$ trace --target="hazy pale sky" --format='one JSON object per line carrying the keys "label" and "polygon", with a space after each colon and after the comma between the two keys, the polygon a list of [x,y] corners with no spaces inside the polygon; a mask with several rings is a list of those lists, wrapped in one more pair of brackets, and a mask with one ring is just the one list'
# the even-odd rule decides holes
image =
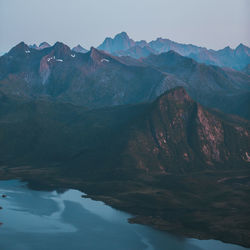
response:
{"label": "hazy pale sky", "polygon": [[130,37],[136,40],[153,40],[159,37],[168,38],[177,42],[185,43],[189,43],[214,49],[219,49],[228,45],[234,48],[241,42],[250,47],[250,0],[0,0],[0,52],[5,52],[21,41],[31,44],[46,41],[52,44],[58,41],[62,41],[72,47],[80,43],[84,47],[97,46],[108,36],[112,37],[116,34],[122,31],[126,31]]}

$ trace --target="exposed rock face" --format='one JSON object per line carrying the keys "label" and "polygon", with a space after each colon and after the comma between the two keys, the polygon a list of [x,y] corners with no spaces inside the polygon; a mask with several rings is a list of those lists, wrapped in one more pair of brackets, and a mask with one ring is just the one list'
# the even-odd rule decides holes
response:
{"label": "exposed rock face", "polygon": [[224,131],[221,123],[215,119],[212,122],[207,112],[199,106],[198,108],[197,121],[199,125],[198,126],[198,134],[200,141],[201,149],[204,156],[207,160],[207,164],[212,164],[212,160],[218,162],[222,161],[222,155],[220,155],[224,152],[220,152],[223,147],[224,139]]}
{"label": "exposed rock face", "polygon": [[177,88],[160,97],[153,106],[152,110],[134,126],[128,141],[128,154],[134,158],[135,164],[139,169],[144,169],[146,173],[151,171],[160,172],[188,172],[198,168],[205,168],[211,166],[216,167],[235,166],[246,166],[244,156],[249,150],[250,143],[249,130],[249,124],[247,123],[241,127],[241,131],[233,124],[219,118],[219,114],[214,114],[209,112],[200,105],[191,100],[183,88]]}
{"label": "exposed rock face", "polygon": [[41,59],[39,71],[40,76],[42,79],[42,84],[45,84],[47,81],[49,77],[51,70],[50,72],[49,64],[48,64],[51,59],[50,55],[46,56]]}
{"label": "exposed rock face", "polygon": [[[79,166],[82,174],[87,168],[89,172],[96,171],[101,173],[105,170],[108,176],[109,170],[114,175],[120,176],[120,170],[124,177],[143,174],[176,173],[186,173],[203,170],[211,167],[216,169],[245,168],[248,163],[250,154],[249,150],[250,142],[249,122],[233,117],[223,118],[223,115],[214,111],[210,112],[192,100],[183,88],[176,88],[165,93],[151,104],[146,104],[105,109],[88,112],[79,107],[46,101],[37,101],[22,102],[18,99],[8,99],[7,95],[2,95],[1,102],[3,112],[1,117],[3,123],[8,119],[8,126],[2,125],[2,143],[6,145],[1,154],[11,155],[21,152],[20,157],[24,154],[26,158],[32,160],[36,165],[42,159],[41,155],[48,154],[63,165],[63,161],[70,161],[72,166]],[[33,136],[37,137],[36,149],[32,148]],[[15,149],[10,143],[16,137]],[[56,157],[61,155],[60,150],[64,151],[62,159]],[[11,117],[18,117],[21,119],[12,121]],[[50,134],[50,137],[40,137],[44,134]],[[99,161],[101,161],[102,168],[100,169]],[[73,158],[71,154],[79,155]],[[26,147],[27,153],[22,152]],[[92,152],[96,153],[92,159]],[[14,160],[19,158],[11,156]],[[6,112],[11,112],[6,117]],[[13,121],[13,127],[9,126]],[[37,126],[32,126],[35,122]],[[28,128],[29,133],[25,132]]]}

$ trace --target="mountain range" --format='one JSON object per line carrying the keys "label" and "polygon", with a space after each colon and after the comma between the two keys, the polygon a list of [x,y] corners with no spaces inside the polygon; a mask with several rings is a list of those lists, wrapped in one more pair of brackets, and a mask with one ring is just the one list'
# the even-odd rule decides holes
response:
{"label": "mountain range", "polygon": [[[208,49],[204,47],[200,47],[195,45],[178,43],[161,37],[147,43],[145,40],[135,41],[131,38],[130,38],[126,32],[122,32],[114,36],[114,38],[108,37],[96,48],[102,50],[110,54],[117,56],[128,56],[137,59],[146,57],[152,54],[159,54],[170,51],[174,51],[183,56],[190,57],[198,62],[203,63],[210,65],[214,65],[225,68],[229,68],[237,70],[244,70],[250,63],[250,48],[243,44],[239,44],[234,50],[228,46],[223,49],[217,50]],[[38,46],[35,44],[29,46],[30,48],[37,49],[41,49],[46,48],[51,46],[47,42],[43,42]],[[80,45],[75,46],[72,50],[76,52],[86,53],[88,50],[84,48]]]}
{"label": "mountain range", "polygon": [[[164,39],[158,39],[150,43],[143,41],[135,42],[124,32],[113,38],[107,38],[101,46],[85,51],[80,45],[72,49],[60,42],[50,45],[43,43],[38,47],[33,47],[21,42],[0,58],[0,177],[8,179],[21,179],[36,187],[44,185],[48,188],[76,188],[88,193],[91,198],[105,201],[106,203],[135,215],[130,221],[150,225],[162,230],[191,237],[207,239],[213,238],[250,247],[249,235],[250,229],[249,213],[250,175],[250,81],[247,46],[241,45],[233,52],[237,57],[229,57],[227,64],[232,58],[232,65],[238,65],[237,60],[246,66],[238,70],[202,63],[181,54],[203,50],[199,47],[172,43]],[[176,50],[167,50],[175,46]],[[167,41],[172,45],[167,48]]]}
{"label": "mountain range", "polygon": [[54,45],[40,50],[29,48],[23,41],[0,58],[0,90],[12,95],[25,96],[31,98],[44,97],[87,107],[91,109],[117,105],[135,104],[145,102],[151,102],[167,90],[177,86],[184,86],[191,96],[195,100],[208,107],[215,108],[227,113],[236,114],[249,119],[249,108],[250,77],[247,73],[199,63],[192,59],[184,57],[173,51],[149,56],[139,60],[128,57],[117,57],[92,47],[89,52],[84,53],[73,51],[65,44],[58,42]]}
{"label": "mountain range", "polygon": [[[63,104],[45,99],[35,100],[11,96],[1,93],[1,160],[9,156],[9,161],[21,162],[25,159],[32,159],[36,162],[51,160],[49,154],[56,161],[61,161],[62,166],[66,156],[73,166],[75,161],[79,164],[93,170],[98,167],[95,160],[101,161],[104,167],[119,166],[119,171],[129,171],[129,165],[133,174],[136,169],[141,173],[150,172],[157,174],[163,172],[184,173],[211,166],[221,168],[228,167],[245,168],[250,161],[249,148],[249,122],[245,120],[228,116],[213,110],[208,110],[191,99],[183,87],[177,87],[165,93],[150,104],[129,105],[91,110],[70,104]],[[66,152],[63,158],[57,158],[57,152]],[[104,148],[109,157],[105,156],[103,160],[103,150],[98,151],[98,148]],[[96,152],[95,158],[91,158],[92,152]],[[51,135],[43,139],[44,134]],[[36,139],[36,146],[32,145]],[[16,156],[20,153],[20,159]],[[121,135],[115,136],[116,132]],[[108,159],[107,165],[104,160]],[[35,135],[39,129],[40,133]],[[10,142],[14,139],[15,143]],[[113,163],[109,162],[112,158]],[[81,170],[85,172],[86,168]],[[124,173],[123,177],[128,175]]]}
{"label": "mountain range", "polygon": [[43,99],[32,100],[0,93],[0,156],[1,160],[0,174],[6,178],[18,178],[27,181],[36,187],[40,185],[52,188],[70,187],[85,190],[92,198],[104,201],[113,206],[137,215],[132,221],[151,225],[159,229],[192,237],[213,238],[249,246],[249,200],[250,122],[212,110],[208,110],[192,100],[183,87],[177,87],[163,94],[151,103],[110,107],[101,109],[89,110],[80,106]]}
{"label": "mountain range", "polygon": [[35,45],[37,44],[29,45],[30,48],[34,49],[41,50],[45,48],[51,47],[51,45],[50,44],[46,42],[42,42],[42,44],[41,42],[39,46]]}
{"label": "mountain range", "polygon": [[189,57],[194,59],[198,62],[230,68],[240,70],[250,63],[250,48],[242,44],[241,44],[235,49],[231,49],[230,47],[226,47],[220,50],[215,50],[207,49],[203,47],[199,47],[191,44],[183,44],[172,41],[168,39],[158,38],[148,43],[145,41],[135,41],[128,36],[125,32],[117,34],[114,38],[106,38],[102,44],[97,48],[112,54],[120,56],[131,56],[137,58],[145,57],[151,54],[158,54],[169,51],[173,50],[181,55]]}

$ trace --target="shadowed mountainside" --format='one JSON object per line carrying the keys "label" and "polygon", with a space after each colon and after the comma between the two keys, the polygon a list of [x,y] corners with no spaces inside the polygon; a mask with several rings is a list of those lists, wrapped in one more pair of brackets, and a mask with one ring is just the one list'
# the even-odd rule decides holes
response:
{"label": "shadowed mountainside", "polygon": [[237,114],[245,118],[250,119],[249,113],[250,99],[250,76],[244,73],[228,69],[227,70],[216,66],[210,66],[198,63],[192,59],[184,57],[173,51],[172,51],[158,55],[153,55],[141,60],[146,64],[156,68],[162,72],[165,72],[173,75],[181,80],[183,85],[192,97],[192,98],[206,106],[219,109],[227,113]]}
{"label": "shadowed mountainside", "polygon": [[61,102],[68,102],[90,108],[97,108],[117,105],[132,104],[147,102],[151,102],[167,90],[179,86],[185,87],[193,99],[208,107],[217,108],[227,113],[237,114],[249,120],[249,104],[250,76],[245,73],[198,63],[191,59],[182,56],[172,51],[158,55],[151,55],[145,59],[137,60],[130,57],[116,57],[92,48],[88,53],[78,53],[71,50],[68,46],[58,42],[53,46],[40,50],[31,49],[25,43],[20,43],[9,52],[0,58],[0,89],[5,93],[18,96],[35,98],[40,97],[48,97]]}
{"label": "shadowed mountainside", "polygon": [[249,246],[249,222],[247,214],[249,210],[249,199],[250,125],[248,121],[206,109],[192,100],[183,88],[176,88],[164,94],[151,104],[120,106],[96,110],[89,110],[69,104],[56,102],[45,99],[41,100],[26,99],[8,96],[1,92],[0,99],[0,153],[1,161],[0,174],[6,178],[20,178],[28,181],[36,186],[40,183],[48,185],[52,188],[61,187],[79,188],[90,194],[92,198],[103,200],[115,207],[139,215],[132,221],[151,225],[160,229],[192,237],[205,238],[213,238]]}
{"label": "shadowed mountainside", "polygon": [[[76,53],[71,51],[69,47],[61,43],[57,43],[52,47],[39,51],[28,48],[24,43],[20,43],[8,53],[0,58],[0,87],[4,92],[21,96],[37,97],[38,96],[48,96],[61,101],[68,102],[92,108],[135,103],[150,101],[154,100],[157,96],[154,89],[161,84],[163,80],[168,75],[146,66],[135,66],[124,63],[117,58],[92,48],[88,53]],[[177,82],[180,80],[172,78],[171,82]]]}

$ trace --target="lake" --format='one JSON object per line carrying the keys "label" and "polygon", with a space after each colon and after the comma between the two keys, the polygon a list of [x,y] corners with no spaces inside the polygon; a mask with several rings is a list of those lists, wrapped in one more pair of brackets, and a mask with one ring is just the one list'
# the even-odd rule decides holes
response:
{"label": "lake", "polygon": [[[0,210],[0,222],[3,223],[0,227],[0,250],[7,250],[79,250],[163,250],[240,250],[247,249],[240,246],[225,243],[215,240],[208,240],[186,239],[176,237],[172,235],[155,230],[149,227],[135,224],[130,224],[126,221],[131,215],[112,208],[99,201],[95,201],[88,198],[82,198],[83,193],[77,190],[68,190],[64,192],[57,192],[37,191],[29,189],[26,184],[17,180],[11,180],[9,181],[0,181],[0,205],[3,209]],[[2,193],[8,196],[2,198]]]}

